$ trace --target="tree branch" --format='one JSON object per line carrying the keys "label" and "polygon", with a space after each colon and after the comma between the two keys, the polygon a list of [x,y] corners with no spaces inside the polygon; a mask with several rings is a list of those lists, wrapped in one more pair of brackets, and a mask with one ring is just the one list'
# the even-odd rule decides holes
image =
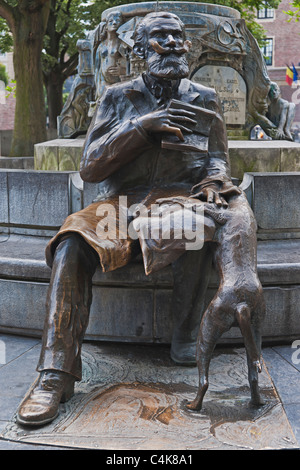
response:
{"label": "tree branch", "polygon": [[19,0],[18,4],[20,11],[24,11],[33,12],[37,11],[44,7],[44,5],[45,5],[51,1],[49,0]]}
{"label": "tree branch", "polygon": [[68,0],[67,3],[65,10],[64,8],[63,10],[66,15],[69,15],[70,11],[70,7],[71,7],[72,0]]}
{"label": "tree branch", "polygon": [[[59,33],[61,38],[63,36],[64,36],[68,29],[70,25],[70,20],[66,20],[64,26],[62,28]],[[63,11],[68,18],[70,14],[70,8],[72,1],[73,0],[68,0],[66,7],[66,9],[63,9]]]}
{"label": "tree branch", "polygon": [[54,0],[55,6],[55,12],[57,15],[62,8],[63,4],[63,0]]}
{"label": "tree branch", "polygon": [[11,31],[13,31],[15,28],[15,11],[14,7],[13,7],[3,0],[0,0],[0,16],[5,19]]}

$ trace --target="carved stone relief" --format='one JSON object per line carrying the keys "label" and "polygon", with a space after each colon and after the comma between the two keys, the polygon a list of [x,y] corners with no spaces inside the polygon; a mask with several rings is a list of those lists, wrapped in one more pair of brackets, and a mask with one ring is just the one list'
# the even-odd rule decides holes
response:
{"label": "carved stone relief", "polygon": [[[236,128],[249,130],[258,123],[271,138],[278,139],[281,134],[276,131],[278,124],[272,122],[272,118],[267,120],[266,115],[270,102],[270,90],[271,84],[263,56],[257,42],[245,25],[245,21],[239,17],[239,12],[231,8],[218,5],[188,2],[173,2],[170,8],[170,2],[160,2],[159,9],[166,9],[178,15],[185,24],[187,39],[191,41],[192,46],[187,56],[190,69],[189,78],[205,85],[214,87],[219,93],[228,128]],[[80,60],[77,76],[75,80],[68,100],[58,120],[58,137],[73,137],[86,132],[97,102],[106,86],[131,79],[141,74],[145,69],[145,63],[133,53],[133,34],[138,23],[145,15],[157,8],[157,2],[144,2],[137,4],[122,5],[104,11],[99,26],[83,40],[78,41]],[[292,112],[289,117],[289,129],[292,121]],[[290,135],[289,130],[285,135]]]}
{"label": "carved stone relief", "polygon": [[230,67],[211,65],[206,65],[201,68],[194,74],[193,79],[194,81],[216,89],[222,103],[225,121],[227,125],[245,125],[246,119],[246,103],[247,93],[245,81],[237,71]]}

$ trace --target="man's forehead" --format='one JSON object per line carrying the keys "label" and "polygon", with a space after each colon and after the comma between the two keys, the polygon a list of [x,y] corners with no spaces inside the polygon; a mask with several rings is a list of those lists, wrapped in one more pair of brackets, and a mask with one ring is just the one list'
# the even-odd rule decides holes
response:
{"label": "man's forehead", "polygon": [[181,26],[177,20],[172,18],[154,18],[149,21],[148,28],[148,32],[171,31],[182,31],[182,27]]}

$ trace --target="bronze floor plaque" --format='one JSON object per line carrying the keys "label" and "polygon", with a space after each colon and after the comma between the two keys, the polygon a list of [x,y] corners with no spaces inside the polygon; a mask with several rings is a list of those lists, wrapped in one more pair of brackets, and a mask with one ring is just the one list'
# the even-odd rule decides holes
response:
{"label": "bronze floor plaque", "polygon": [[297,443],[284,411],[265,366],[259,377],[261,390],[266,402],[262,408],[251,407],[245,352],[244,348],[216,349],[210,368],[210,383],[201,412],[192,412],[185,409],[184,403],[194,398],[197,390],[198,376],[197,367],[178,367],[169,359],[169,348],[162,346],[145,346],[117,344],[95,344],[85,343],[83,350],[84,374],[83,381],[77,384],[74,397],[67,403],[60,406],[61,411],[59,417],[48,425],[38,428],[27,428],[17,425],[14,417],[2,435],[3,438],[21,442],[90,449],[131,450],[154,450],[249,449],[288,449],[297,448]]}

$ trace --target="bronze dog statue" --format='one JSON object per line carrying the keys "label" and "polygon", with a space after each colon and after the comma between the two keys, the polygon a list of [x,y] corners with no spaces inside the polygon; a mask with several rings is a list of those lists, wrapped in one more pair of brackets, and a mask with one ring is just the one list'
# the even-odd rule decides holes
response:
{"label": "bronze dog statue", "polygon": [[[221,336],[233,326],[239,326],[243,337],[247,355],[248,373],[251,395],[251,403],[257,406],[265,404],[260,395],[258,383],[258,372],[261,372],[261,325],[265,312],[265,306],[262,288],[256,269],[257,258],[256,251],[256,223],[252,213],[244,210],[239,197],[239,207],[234,197],[229,203],[228,208],[220,210],[218,219],[211,213],[212,217],[222,225],[222,230],[217,232],[217,245],[214,258],[214,263],[219,275],[220,281],[218,290],[203,316],[198,334],[196,359],[199,373],[199,386],[196,398],[186,405],[190,410],[201,410],[203,399],[208,388],[208,374],[211,358],[217,342]],[[231,217],[231,207],[240,213],[240,217]],[[238,223],[246,218],[249,218],[249,223]],[[238,245],[239,251],[232,249]],[[209,214],[209,208],[204,211]],[[248,226],[248,232],[244,228]]]}

